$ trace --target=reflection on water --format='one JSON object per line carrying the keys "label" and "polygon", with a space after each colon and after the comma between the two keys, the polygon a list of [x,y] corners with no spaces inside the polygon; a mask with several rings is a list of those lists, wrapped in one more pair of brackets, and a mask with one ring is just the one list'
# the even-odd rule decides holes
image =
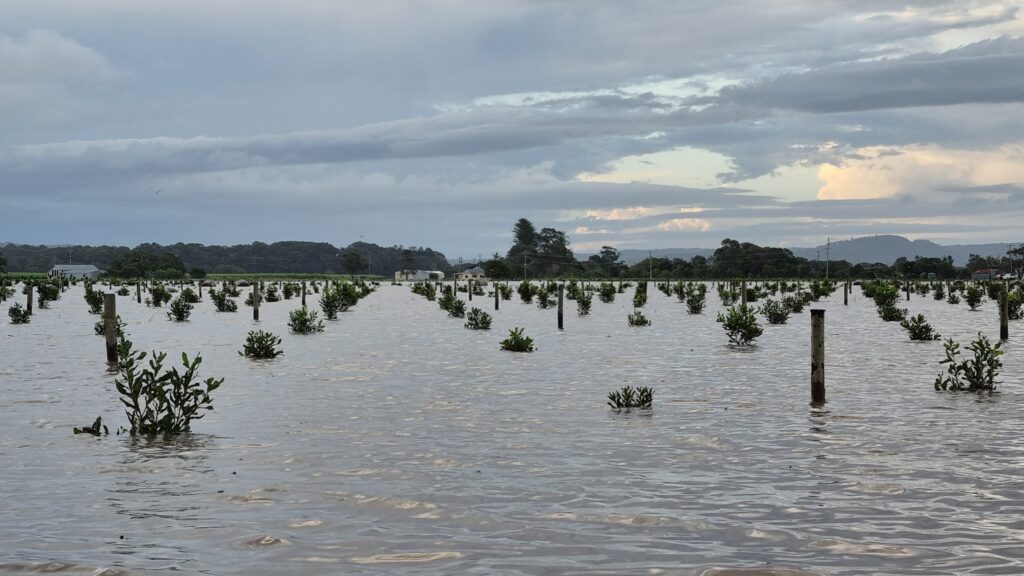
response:
{"label": "reflection on water", "polygon": [[[731,350],[711,308],[699,317],[652,289],[645,312],[653,326],[628,329],[629,293],[581,318],[567,313],[565,332],[557,331],[555,311],[504,301],[490,332],[470,331],[406,288],[385,286],[315,336],[287,335],[288,300],[266,305],[259,326],[283,336],[285,356],[269,362],[250,362],[235,353],[254,324],[246,311],[220,315],[202,301],[188,323],[177,324],[125,297],[118,302],[130,336],[139,348],[203,354],[202,375],[227,378],[215,395],[216,411],[194,425],[196,433],[171,440],[73,436],[70,429],[102,416],[112,430],[124,421],[79,287],[22,326],[0,326],[0,496],[6,507],[0,529],[0,574],[143,574],[164,570],[216,574],[663,574],[721,576],[848,574],[1024,574],[1021,407],[1019,344],[1008,342],[1001,389],[991,397],[933,392],[942,343],[909,343],[898,326],[881,322],[866,298],[826,302],[827,405],[809,407],[809,314],[795,314],[788,325],[767,327],[754,350]],[[908,304],[944,334],[965,341],[980,329],[992,337],[998,316],[916,298]],[[654,387],[654,411],[613,412],[605,404],[607,392],[625,385]],[[533,354],[504,354],[496,344],[513,326],[523,326],[540,348]]]}

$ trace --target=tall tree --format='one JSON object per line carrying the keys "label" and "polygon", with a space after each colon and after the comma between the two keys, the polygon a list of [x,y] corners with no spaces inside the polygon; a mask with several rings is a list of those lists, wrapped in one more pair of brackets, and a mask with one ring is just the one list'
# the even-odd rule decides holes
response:
{"label": "tall tree", "polygon": [[7,262],[5,258],[0,253],[0,273],[4,273],[6,270],[6,266]]}

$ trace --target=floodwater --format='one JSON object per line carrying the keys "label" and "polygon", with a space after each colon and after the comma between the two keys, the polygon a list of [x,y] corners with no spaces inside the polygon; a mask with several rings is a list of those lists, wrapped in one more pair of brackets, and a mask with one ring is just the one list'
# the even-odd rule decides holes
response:
{"label": "floodwater", "polygon": [[[911,343],[897,324],[883,323],[857,287],[845,308],[841,291],[814,307],[826,308],[828,405],[823,409],[809,407],[809,313],[795,314],[787,325],[769,327],[751,350],[732,349],[714,317],[719,302],[711,289],[708,310],[696,317],[651,286],[645,311],[653,326],[628,328],[632,289],[580,319],[568,300],[564,333],[556,329],[556,312],[514,301],[473,300],[496,318],[490,332],[472,332],[406,287],[383,286],[317,335],[288,335],[287,312],[298,307],[297,299],[264,305],[258,326],[245,305],[235,314],[217,314],[207,297],[184,324],[167,321],[164,312],[118,297],[118,309],[137,348],[203,354],[202,375],[227,379],[214,396],[216,410],[193,424],[193,433],[173,441],[72,435],[72,427],[90,424],[99,415],[112,429],[127,423],[105,364],[104,347],[77,286],[24,326],[0,325],[0,574],[145,574],[168,571],[215,574],[662,574],[671,575],[1024,574],[1024,479],[1022,322],[1013,322],[998,394],[935,393],[942,343]],[[998,339],[998,314],[992,302],[977,312],[914,295],[910,312],[923,312],[938,331],[966,343],[978,331]],[[257,327],[282,335],[285,355],[273,361],[254,361],[238,356],[246,332]],[[654,410],[616,413],[605,406],[606,393],[624,385],[654,387]],[[523,326],[539,348],[532,355],[501,352],[497,344],[514,326]]]}

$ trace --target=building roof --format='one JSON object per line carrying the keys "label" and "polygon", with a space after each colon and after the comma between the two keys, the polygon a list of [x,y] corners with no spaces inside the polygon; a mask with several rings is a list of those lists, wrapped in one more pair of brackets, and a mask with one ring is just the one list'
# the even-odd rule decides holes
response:
{"label": "building roof", "polygon": [[93,265],[58,264],[53,266],[52,271],[56,272],[79,273],[101,272],[102,271]]}
{"label": "building roof", "polygon": [[461,273],[468,274],[485,274],[485,270],[481,267],[478,266],[471,268],[464,271]]}
{"label": "building roof", "polygon": [[998,273],[1001,271],[999,269],[993,268],[987,268],[985,269],[974,270],[973,274],[993,274]]}

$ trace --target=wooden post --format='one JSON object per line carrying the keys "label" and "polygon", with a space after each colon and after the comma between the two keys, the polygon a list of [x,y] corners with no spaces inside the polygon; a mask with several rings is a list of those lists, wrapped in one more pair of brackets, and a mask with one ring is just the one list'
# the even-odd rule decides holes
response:
{"label": "wooden post", "polygon": [[1003,289],[1000,295],[1000,340],[1005,341],[1009,339],[1008,323],[1009,317],[1008,303],[1009,289],[1008,284],[1004,281]]}
{"label": "wooden post", "polygon": [[306,282],[302,280],[301,287],[301,303],[304,308],[306,305]]}
{"label": "wooden post", "polygon": [[117,364],[117,327],[116,296],[112,293],[106,293],[104,296],[104,318],[105,328],[106,356],[108,364]]}
{"label": "wooden post", "polygon": [[741,302],[743,306],[747,306],[747,295],[746,282],[744,279],[741,283],[741,289],[740,287],[741,295]]}
{"label": "wooden post", "polygon": [[27,312],[30,316],[33,312],[33,304],[35,288],[34,284],[27,284],[28,289],[27,300]]}
{"label": "wooden post", "polygon": [[136,286],[136,295],[137,303],[141,304],[142,303],[141,294],[141,282],[137,281]]}
{"label": "wooden post", "polygon": [[847,282],[845,283],[844,284],[844,306],[848,305],[849,283]]}
{"label": "wooden post", "polygon": [[564,285],[560,284],[559,283],[558,288],[557,322],[559,330],[564,330],[564,325],[563,321],[564,315],[563,313],[564,309]]}
{"label": "wooden post", "polygon": [[467,286],[468,300],[472,302],[473,296],[473,285],[474,283],[472,279],[467,280]]}
{"label": "wooden post", "polygon": [[905,284],[906,300],[910,302],[910,296],[911,292],[910,287],[910,283],[909,279],[907,279]]}
{"label": "wooden post", "polygon": [[259,305],[261,297],[260,290],[260,284],[258,280],[253,283],[253,290],[252,294],[253,304],[253,321],[259,321]]}
{"label": "wooden post", "polygon": [[825,403],[825,358],[824,333],[825,309],[811,309],[811,388],[812,404],[819,405]]}

